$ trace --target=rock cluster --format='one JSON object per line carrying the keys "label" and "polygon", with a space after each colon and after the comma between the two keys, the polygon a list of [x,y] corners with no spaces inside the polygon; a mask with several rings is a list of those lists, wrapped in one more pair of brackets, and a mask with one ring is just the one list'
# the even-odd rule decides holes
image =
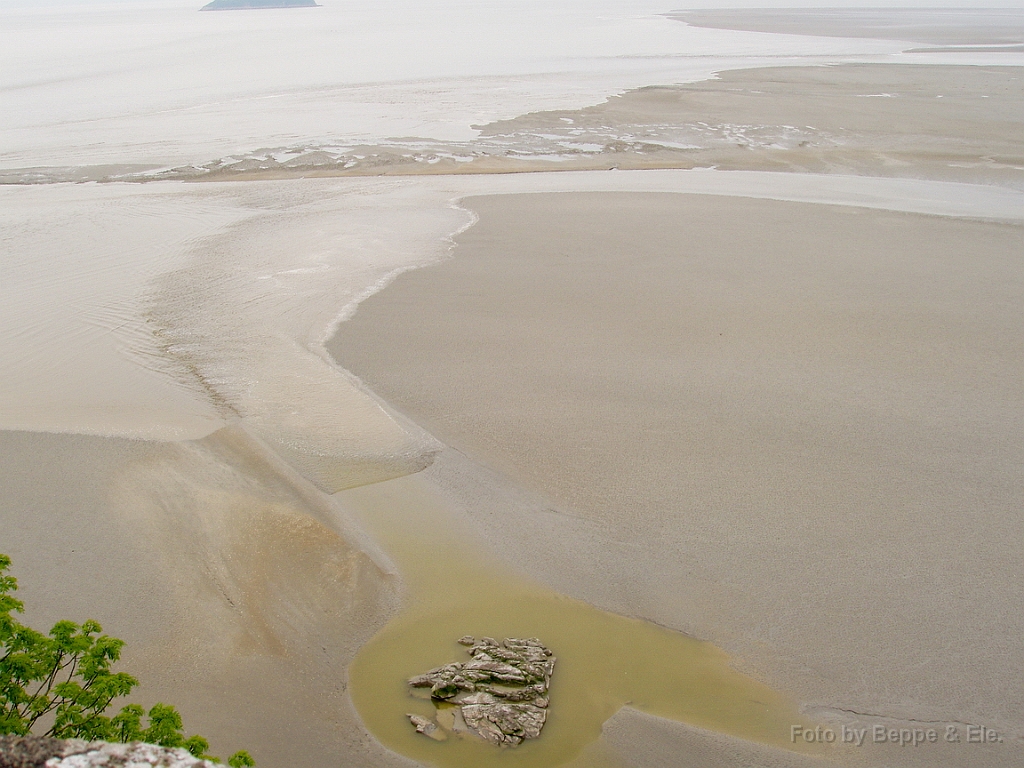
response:
{"label": "rock cluster", "polygon": [[427,691],[438,709],[435,720],[412,714],[408,715],[416,731],[436,740],[445,740],[449,732],[474,734],[495,745],[515,747],[525,740],[539,736],[547,716],[549,684],[556,658],[538,639],[507,638],[500,643],[489,636],[479,640],[467,635],[457,641],[467,647],[472,659],[467,662],[451,663],[412,678],[407,682],[414,690]]}
{"label": "rock cluster", "polygon": [[224,768],[209,761],[196,758],[183,749],[175,749],[137,742],[127,743],[88,742],[81,740],[63,740],[30,736],[0,736],[0,768]]}

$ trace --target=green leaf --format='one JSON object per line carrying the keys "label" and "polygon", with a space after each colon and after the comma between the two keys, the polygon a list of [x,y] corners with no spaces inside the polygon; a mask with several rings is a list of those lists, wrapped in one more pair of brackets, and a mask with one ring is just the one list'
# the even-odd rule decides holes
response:
{"label": "green leaf", "polygon": [[183,746],[195,757],[203,759],[208,759],[207,752],[209,748],[209,742],[201,736],[195,735],[185,740]]}
{"label": "green leaf", "polygon": [[182,721],[180,715],[173,706],[157,703],[149,711],[150,726],[143,732],[142,738],[145,742],[167,747],[175,748],[184,746],[185,739],[182,733]]}
{"label": "green leaf", "polygon": [[[16,578],[6,574],[12,563],[8,556],[0,554],[0,734],[28,735],[38,722],[52,722],[46,734],[54,737],[127,742],[142,741],[172,748],[184,748],[197,757],[210,760],[208,742],[198,734],[185,739],[180,713],[173,707],[159,702],[148,711],[148,725],[144,726],[145,709],[137,704],[124,705],[112,718],[106,714],[114,700],[128,695],[140,683],[128,673],[111,671],[125,645],[122,640],[102,634],[102,625],[91,619],[79,625],[67,620],[56,622],[47,635],[20,624],[13,615],[24,611],[23,603],[13,596],[18,586]],[[255,765],[248,753],[242,751],[234,754],[228,763],[236,768]]]}
{"label": "green leaf", "polygon": [[117,715],[112,718],[111,723],[114,735],[113,740],[125,743],[142,740],[143,729],[141,723],[144,712],[144,708],[136,704],[124,705]]}
{"label": "green leaf", "polygon": [[248,752],[241,750],[232,755],[228,761],[228,765],[232,768],[251,768],[255,766],[255,762]]}

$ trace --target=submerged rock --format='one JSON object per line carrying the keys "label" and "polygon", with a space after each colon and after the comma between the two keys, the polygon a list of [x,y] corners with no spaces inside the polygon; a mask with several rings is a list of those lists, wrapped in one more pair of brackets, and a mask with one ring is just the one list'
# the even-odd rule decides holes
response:
{"label": "submerged rock", "polygon": [[409,714],[408,716],[415,728],[417,732],[439,741],[446,739],[446,734],[439,728],[437,724],[429,719],[415,714]]}
{"label": "submerged rock", "polygon": [[556,660],[551,651],[535,638],[507,638],[500,643],[489,636],[479,640],[466,635],[456,642],[468,647],[472,660],[448,664],[409,679],[408,686],[419,689],[430,688],[431,697],[439,708],[436,721],[417,715],[408,715],[417,732],[439,740],[444,739],[447,731],[458,733],[464,730],[499,746],[516,747],[525,740],[538,737],[546,720],[550,680]]}

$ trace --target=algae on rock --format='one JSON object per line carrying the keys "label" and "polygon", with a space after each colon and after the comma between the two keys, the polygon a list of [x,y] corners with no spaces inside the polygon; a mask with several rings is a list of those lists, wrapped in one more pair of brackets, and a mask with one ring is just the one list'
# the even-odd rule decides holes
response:
{"label": "algae on rock", "polygon": [[550,680],[556,660],[551,651],[535,638],[507,638],[500,643],[489,636],[478,640],[471,636],[464,636],[457,641],[467,647],[472,659],[467,662],[453,662],[412,678],[407,683],[415,690],[427,690],[437,709],[435,720],[412,714],[408,715],[417,731],[436,740],[445,740],[449,733],[469,733],[500,746],[516,747],[525,740],[538,737],[546,721]]}

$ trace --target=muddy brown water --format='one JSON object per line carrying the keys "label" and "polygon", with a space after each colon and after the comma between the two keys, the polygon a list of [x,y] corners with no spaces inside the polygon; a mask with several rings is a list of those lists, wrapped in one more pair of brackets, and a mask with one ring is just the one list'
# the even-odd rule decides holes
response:
{"label": "muddy brown water", "polygon": [[[746,739],[789,748],[790,725],[805,722],[790,699],[730,667],[730,657],[715,646],[642,620],[615,615],[559,594],[508,570],[474,541],[459,539],[457,522],[421,477],[412,476],[345,492],[343,496],[394,559],[407,583],[406,609],[360,650],[350,668],[350,690],[357,710],[370,731],[390,749],[424,763],[449,768],[492,766],[543,768],[567,764],[600,735],[602,723],[624,706]],[[406,679],[448,662],[468,659],[465,648],[454,642],[461,635],[539,637],[558,658],[551,684],[549,716],[541,737],[513,749],[501,749],[470,738],[453,737],[439,743],[415,733],[406,713],[434,716],[434,704],[410,694]]]}

